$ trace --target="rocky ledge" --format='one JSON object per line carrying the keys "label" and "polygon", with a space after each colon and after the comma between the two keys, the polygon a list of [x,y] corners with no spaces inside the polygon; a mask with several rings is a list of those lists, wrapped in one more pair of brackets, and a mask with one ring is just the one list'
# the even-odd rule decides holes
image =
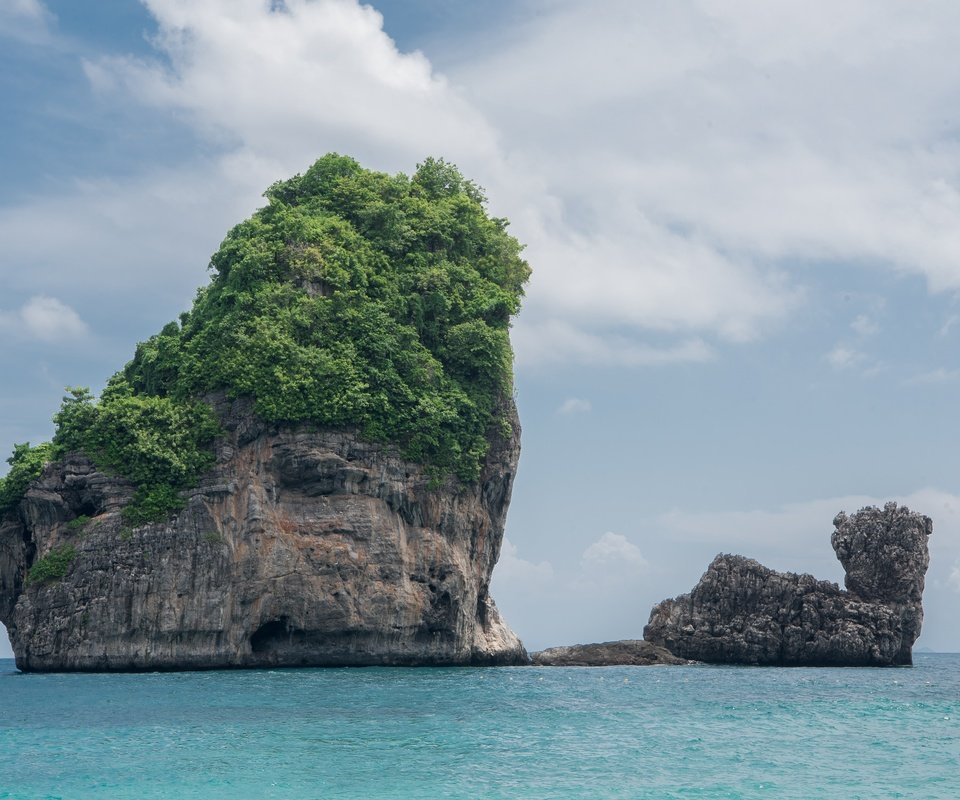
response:
{"label": "rocky ledge", "polygon": [[851,516],[841,513],[835,519],[831,543],[846,572],[845,591],[832,582],[820,581],[811,576],[777,572],[742,556],[718,554],[692,592],[654,606],[644,633],[645,639],[668,650],[676,656],[705,662],[795,666],[879,666],[912,664],[912,646],[921,631],[924,578],[929,563],[928,538],[932,532],[931,519],[890,502],[882,509],[868,507]]}
{"label": "rocky ledge", "polygon": [[[184,510],[165,523],[126,528],[120,515],[134,488],[120,478],[100,472],[88,458],[76,454],[46,467],[15,512],[0,521],[0,619],[8,628],[19,669],[27,671],[68,670],[156,670],[313,665],[526,664],[523,644],[502,620],[489,593],[490,575],[498,558],[519,450],[519,424],[514,411],[512,437],[493,440],[479,481],[470,487],[451,481],[438,487],[422,466],[402,460],[393,448],[364,441],[350,432],[269,426],[257,421],[247,403],[220,401],[217,408],[227,433],[217,441],[217,464],[190,495]],[[28,581],[28,571],[42,557],[67,551],[69,564],[61,578]]]}
{"label": "rocky ledge", "polygon": [[635,665],[639,666],[688,664],[688,660],[674,656],[667,650],[642,640],[622,640],[609,642],[549,648],[543,651],[532,653],[530,663],[534,666],[622,666]]}

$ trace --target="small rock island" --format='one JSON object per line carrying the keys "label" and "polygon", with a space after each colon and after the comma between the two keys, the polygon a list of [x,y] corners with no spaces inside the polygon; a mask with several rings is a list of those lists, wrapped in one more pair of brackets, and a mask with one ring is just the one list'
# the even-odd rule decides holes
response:
{"label": "small rock island", "polygon": [[842,512],[835,518],[831,544],[845,570],[845,592],[832,582],[820,581],[811,576],[777,572],[743,556],[718,554],[692,592],[655,605],[643,633],[646,641],[663,647],[678,657],[712,663],[793,666],[874,666],[911,665],[912,647],[921,631],[924,578],[929,563],[928,538],[932,532],[931,518],[889,502],[882,509],[867,507],[850,516]]}
{"label": "small rock island", "polygon": [[519,457],[520,429],[514,404],[509,330],[530,271],[503,219],[488,216],[482,191],[443,160],[428,159],[411,177],[370,172],[348,157],[328,154],[302,174],[269,187],[266,206],[231,231],[211,261],[212,281],[198,292],[193,308],[143,344],[96,400],[86,389],[72,389],[59,411],[52,443],[17,445],[0,488],[0,619],[7,627],[20,671],[170,670],[268,666],[526,664],[524,646],[501,618],[489,593]]}
{"label": "small rock island", "polygon": [[690,663],[686,659],[678,658],[663,648],[642,640],[619,640],[607,642],[554,647],[530,654],[530,665],[555,667],[572,666],[579,667],[677,665]]}

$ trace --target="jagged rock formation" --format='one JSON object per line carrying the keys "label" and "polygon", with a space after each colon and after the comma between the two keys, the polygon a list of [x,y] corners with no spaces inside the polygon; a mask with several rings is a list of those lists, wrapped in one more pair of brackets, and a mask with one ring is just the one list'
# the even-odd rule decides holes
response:
{"label": "jagged rock formation", "polygon": [[[73,455],[48,466],[26,493],[16,512],[0,521],[0,619],[8,627],[19,670],[140,670],[313,665],[526,664],[523,645],[500,617],[487,588],[497,560],[519,452],[519,423],[513,411],[513,436],[493,440],[478,482],[468,486],[452,480],[435,487],[423,466],[401,459],[394,448],[361,440],[351,433],[298,426],[271,426],[257,420],[248,401],[215,403],[226,433],[216,442],[217,463],[191,494],[186,508],[167,522],[125,529],[119,512],[134,494],[127,480],[100,472],[85,456]],[[77,552],[63,578],[42,583],[25,581],[29,569],[39,558],[68,543]]]}
{"label": "jagged rock formation", "polygon": [[675,656],[665,649],[642,640],[620,640],[611,642],[555,647],[531,654],[531,665],[538,666],[623,666],[674,665],[690,663],[686,660]]}
{"label": "jagged rock formation", "polygon": [[796,666],[805,665],[872,666],[912,664],[912,646],[921,631],[924,578],[929,561],[927,538],[933,532],[931,519],[889,502],[883,509],[868,507],[851,516],[841,513],[835,519],[831,543],[845,570],[846,592],[831,582],[817,580],[811,576],[776,572],[741,556],[719,554],[691,593],[659,603],[652,611],[643,637],[677,656],[706,662]]}

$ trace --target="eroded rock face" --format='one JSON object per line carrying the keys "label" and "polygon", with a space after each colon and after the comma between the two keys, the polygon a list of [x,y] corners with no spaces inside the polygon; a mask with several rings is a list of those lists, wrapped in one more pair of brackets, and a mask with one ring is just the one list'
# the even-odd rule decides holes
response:
{"label": "eroded rock face", "polygon": [[[125,529],[119,512],[134,492],[130,484],[99,472],[87,458],[77,455],[49,466],[27,493],[17,512],[0,523],[0,620],[7,626],[20,670],[135,670],[316,665],[526,663],[527,657],[520,641],[501,619],[489,593],[490,576],[498,557],[519,451],[519,426],[514,414],[514,436],[493,442],[479,484],[433,486],[423,467],[401,459],[392,448],[360,440],[349,432],[267,427],[256,420],[245,403],[223,403],[218,408],[228,433],[218,442],[217,465],[191,494],[186,508],[168,523]],[[72,544],[77,554],[62,580],[26,586],[25,575],[37,558],[64,544]],[[85,526],[69,525],[83,514],[92,518]]]}
{"label": "eroded rock face", "polygon": [[832,545],[846,571],[846,592],[833,583],[791,573],[779,573],[743,556],[718,555],[691,593],[662,602],[653,608],[644,638],[680,657],[709,662],[767,665],[911,665],[912,646],[921,631],[924,578],[929,561],[927,540],[932,531],[931,519],[890,502],[882,509],[868,507],[851,516],[841,513],[835,518]]}

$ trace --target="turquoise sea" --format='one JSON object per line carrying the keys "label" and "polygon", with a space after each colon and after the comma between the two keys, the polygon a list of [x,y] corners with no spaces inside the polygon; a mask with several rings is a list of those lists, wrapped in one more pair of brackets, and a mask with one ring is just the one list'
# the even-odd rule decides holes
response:
{"label": "turquoise sea", "polygon": [[0,798],[176,798],[716,798],[960,799],[960,655],[918,655],[916,667],[896,669],[778,669],[721,667],[409,669],[326,669],[106,675],[16,673],[12,661],[0,661]]}

